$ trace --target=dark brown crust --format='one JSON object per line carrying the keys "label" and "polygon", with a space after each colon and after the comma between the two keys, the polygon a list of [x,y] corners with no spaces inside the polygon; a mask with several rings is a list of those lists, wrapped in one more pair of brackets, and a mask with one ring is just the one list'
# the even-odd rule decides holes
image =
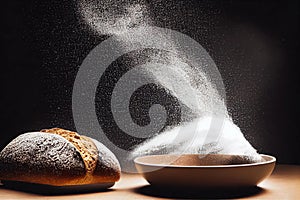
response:
{"label": "dark brown crust", "polygon": [[74,183],[84,177],[86,172],[83,161],[79,153],[74,146],[69,143],[63,138],[57,135],[37,132],[33,133],[29,133],[21,135],[9,143],[0,153],[0,180],[12,180],[54,185],[64,185],[70,183]]}
{"label": "dark brown crust", "polygon": [[101,149],[101,151],[99,151],[98,160],[96,167],[93,173],[93,177],[97,180],[101,182],[107,182],[112,181],[116,182],[120,179],[121,171],[120,165],[117,159],[113,153],[106,147],[101,143],[96,140],[92,139],[97,148],[97,149]]}
{"label": "dark brown crust", "polygon": [[95,169],[92,174],[87,173],[83,160],[79,152],[74,145],[61,136],[54,134],[38,132],[33,132],[20,135],[8,144],[0,153],[0,180],[7,180],[20,181],[58,186],[73,185],[90,184],[112,182],[119,180],[120,176],[120,165],[115,157],[105,146],[97,145],[99,152],[97,164]]}

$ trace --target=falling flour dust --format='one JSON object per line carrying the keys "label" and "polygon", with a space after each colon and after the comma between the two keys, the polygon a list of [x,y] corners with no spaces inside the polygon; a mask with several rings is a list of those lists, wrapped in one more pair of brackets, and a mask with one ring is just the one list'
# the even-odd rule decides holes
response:
{"label": "falling flour dust", "polygon": [[[225,103],[225,98],[215,86],[212,79],[201,69],[196,69],[182,59],[175,55],[181,55],[185,53],[179,51],[174,41],[173,45],[171,51],[176,53],[169,55],[167,54],[163,56],[158,52],[147,55],[150,59],[147,65],[139,68],[143,75],[149,77],[159,86],[167,89],[173,95],[177,98],[180,103],[185,109],[182,110],[183,122],[164,129],[159,133],[137,145],[130,152],[128,159],[132,159],[141,155],[158,154],[173,154],[194,153],[207,154],[212,153],[242,155],[250,162],[255,162],[261,160],[261,157],[245,138],[239,128],[234,124],[227,111]],[[112,35],[123,44],[128,39],[122,34],[128,31],[134,29],[143,33],[146,41],[149,35],[153,34],[151,27],[154,21],[151,16],[150,10],[145,2],[141,1],[121,1],[117,2],[105,0],[103,1],[95,1],[83,0],[78,2],[78,6],[80,14],[86,23],[99,35]],[[163,60],[164,67],[157,66],[156,64],[150,62],[158,59]],[[222,124],[220,129],[214,127],[212,120],[218,121]],[[162,38],[162,43],[166,41]],[[216,135],[217,132],[218,137],[214,138]]]}

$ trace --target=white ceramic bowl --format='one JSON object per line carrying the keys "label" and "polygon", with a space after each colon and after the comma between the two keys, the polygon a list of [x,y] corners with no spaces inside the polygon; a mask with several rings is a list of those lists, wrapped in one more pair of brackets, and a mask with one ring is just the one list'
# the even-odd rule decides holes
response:
{"label": "white ceramic bowl", "polygon": [[232,187],[248,187],[257,185],[271,174],[275,166],[276,159],[272,156],[266,155],[262,155],[264,161],[248,164],[218,164],[218,161],[222,161],[219,163],[226,163],[229,159],[228,155],[221,155],[217,154],[205,156],[197,154],[189,154],[187,155],[155,155],[139,157],[134,160],[137,169],[151,185],[162,187],[183,187],[206,188],[219,187],[223,188]]}

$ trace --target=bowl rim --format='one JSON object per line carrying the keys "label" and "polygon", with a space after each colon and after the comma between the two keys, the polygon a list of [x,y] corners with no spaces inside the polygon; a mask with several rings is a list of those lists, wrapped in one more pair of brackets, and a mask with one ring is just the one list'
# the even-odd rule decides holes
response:
{"label": "bowl rim", "polygon": [[[204,155],[202,154],[184,154],[180,155],[176,154],[162,154],[160,155],[151,155],[141,156],[134,159],[134,163],[139,165],[156,167],[167,168],[203,168],[201,169],[208,168],[224,168],[243,167],[247,167],[263,165],[271,164],[276,162],[276,158],[274,156],[263,154],[258,154],[262,156],[262,157],[266,157],[270,159],[271,160],[246,164],[218,165],[178,165],[162,164],[158,164],[143,162],[139,161],[138,159],[149,157],[162,156],[170,155],[174,156],[178,156],[177,160],[180,156],[187,155]],[[230,155],[228,154],[213,154],[216,155]],[[234,155],[237,156],[242,156],[240,155]]]}

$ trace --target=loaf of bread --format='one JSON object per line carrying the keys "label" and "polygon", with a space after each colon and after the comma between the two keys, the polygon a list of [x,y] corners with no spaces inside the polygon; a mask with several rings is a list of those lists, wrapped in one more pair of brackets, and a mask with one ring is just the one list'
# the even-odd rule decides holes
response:
{"label": "loaf of bread", "polygon": [[56,186],[62,186],[79,185],[105,183],[112,183],[118,181],[120,177],[120,165],[117,159],[113,153],[101,143],[93,139],[86,136],[80,135],[78,133],[58,128],[46,129],[39,132],[33,132],[22,134],[10,142],[0,153],[0,180],[18,181]]}

